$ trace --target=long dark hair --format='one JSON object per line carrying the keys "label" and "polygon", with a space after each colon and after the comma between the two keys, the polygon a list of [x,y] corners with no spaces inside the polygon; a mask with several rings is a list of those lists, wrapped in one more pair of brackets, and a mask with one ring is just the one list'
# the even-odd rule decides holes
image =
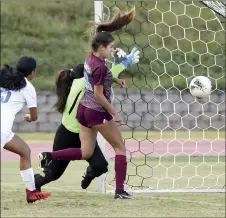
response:
{"label": "long dark hair", "polygon": [[10,66],[5,64],[1,70],[0,71],[0,87],[6,89],[6,90],[10,90],[17,91],[25,87],[26,85],[26,81],[23,73],[15,69]]}
{"label": "long dark hair", "polygon": [[122,11],[118,8],[116,8],[116,11],[113,17],[107,21],[96,23],[95,22],[96,28],[96,33],[98,33],[104,31],[109,32],[113,32],[120,29],[124,26],[129,24],[135,17],[135,8],[133,8],[128,12],[124,12]]}
{"label": "long dark hair", "polygon": [[90,35],[92,51],[97,51],[97,50],[101,44],[102,45],[106,46],[110,43],[114,41],[114,38],[111,33],[122,28],[124,26],[129,24],[135,17],[135,8],[133,8],[128,12],[122,12],[118,7],[115,14],[110,20],[106,21],[97,23],[95,22],[90,22],[92,25],[90,29]]}
{"label": "long dark hair", "polygon": [[54,106],[58,112],[62,114],[64,111],[66,104],[68,95],[69,95],[72,84],[74,79],[78,79],[83,77],[84,76],[83,72],[84,68],[84,64],[80,64],[75,67],[76,68],[64,70],[58,72],[56,80],[56,87],[57,101],[55,105]]}
{"label": "long dark hair", "polygon": [[56,87],[57,101],[55,105],[53,105],[57,108],[55,109],[62,114],[65,108],[66,103],[68,95],[69,95],[71,86],[73,81],[73,79],[70,75],[71,71],[69,70],[63,70],[59,72],[58,72],[56,80]]}
{"label": "long dark hair", "polygon": [[7,64],[3,65],[3,67],[0,72],[0,87],[5,89],[8,90],[18,91],[26,86],[26,81],[24,77],[26,77],[30,75],[36,68],[36,61],[33,57],[29,56],[24,56],[20,58],[17,63],[15,69]]}

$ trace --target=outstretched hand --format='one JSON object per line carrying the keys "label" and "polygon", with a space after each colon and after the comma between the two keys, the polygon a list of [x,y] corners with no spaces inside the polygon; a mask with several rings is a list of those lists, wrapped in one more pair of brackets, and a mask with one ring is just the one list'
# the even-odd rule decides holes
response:
{"label": "outstretched hand", "polygon": [[130,54],[127,55],[122,49],[118,48],[117,47],[112,55],[114,58],[114,62],[118,64],[121,62],[127,67],[133,65],[131,64],[135,64],[139,63],[140,55],[139,56],[140,52],[135,46],[130,53]]}
{"label": "outstretched hand", "polygon": [[140,52],[135,46],[130,53],[130,54],[125,57],[122,59],[122,63],[127,67],[132,65],[133,64],[137,64],[139,62],[140,56],[139,57]]}
{"label": "outstretched hand", "polygon": [[116,48],[114,52],[112,53],[112,57],[114,57],[114,61],[117,65],[118,64],[121,62],[122,58],[126,57],[127,53],[126,55],[126,52],[125,52],[121,49],[120,48]]}
{"label": "outstretched hand", "polygon": [[132,64],[135,64],[139,62],[140,56],[139,57],[140,51],[135,47],[134,47],[129,55],[127,55],[127,58],[131,58],[132,60]]}
{"label": "outstretched hand", "polygon": [[119,48],[116,48],[115,50],[114,57],[116,58],[120,58],[118,59],[123,58],[127,55],[126,52]]}

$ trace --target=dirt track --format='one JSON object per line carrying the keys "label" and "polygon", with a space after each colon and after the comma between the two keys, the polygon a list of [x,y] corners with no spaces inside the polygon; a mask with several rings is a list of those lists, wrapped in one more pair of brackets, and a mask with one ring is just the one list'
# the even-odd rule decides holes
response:
{"label": "dirt track", "polygon": [[[161,155],[168,156],[176,155],[183,156],[189,155],[196,156],[204,155],[207,156],[225,156],[225,140],[216,140],[211,142],[204,140],[196,142],[197,141],[171,141],[173,142],[158,141],[154,142],[146,141],[139,142],[135,140],[126,140],[127,155],[130,157],[143,157],[146,155],[152,157],[157,157]],[[45,151],[51,151],[53,145],[44,143],[40,144],[39,143],[29,144],[31,149],[32,155],[31,154],[33,160],[37,159],[37,153]],[[19,160],[19,156],[3,149],[1,153],[1,160],[6,161]],[[106,146],[106,156],[110,158],[114,156],[114,152],[108,143]]]}

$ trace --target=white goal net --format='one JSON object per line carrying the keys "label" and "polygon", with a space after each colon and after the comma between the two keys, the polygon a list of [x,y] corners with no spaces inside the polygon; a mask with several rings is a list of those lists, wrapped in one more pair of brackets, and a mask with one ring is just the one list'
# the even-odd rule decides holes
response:
{"label": "white goal net", "polygon": [[[225,192],[225,35],[224,25],[225,21],[225,5],[218,2],[211,2],[179,1],[169,1],[165,2],[159,1],[148,2],[118,1],[114,2],[110,1],[95,2],[95,11],[96,19],[102,18],[107,19],[115,7],[122,9],[129,9],[135,5],[136,11],[136,18],[132,23],[114,34],[117,46],[128,52],[135,46],[141,51],[140,63],[123,73],[122,77],[126,78],[127,86],[125,90],[115,90],[114,105],[123,117],[124,123],[121,127],[125,144],[127,149],[127,159],[128,163],[127,178],[125,184],[128,190],[140,192]],[[104,148],[105,155],[109,161],[109,171],[106,175],[101,177],[99,187],[100,192],[110,191],[114,189],[115,182],[114,159],[114,150],[100,137],[99,142]],[[200,75],[207,76],[212,81],[213,87],[212,95],[203,99],[197,99],[190,95],[188,88],[190,82],[194,77]]]}

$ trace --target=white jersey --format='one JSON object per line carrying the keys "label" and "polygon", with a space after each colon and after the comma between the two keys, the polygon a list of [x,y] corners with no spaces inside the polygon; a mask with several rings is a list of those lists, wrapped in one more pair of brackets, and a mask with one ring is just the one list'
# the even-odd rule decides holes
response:
{"label": "white jersey", "polygon": [[[27,83],[26,87],[18,91],[13,91],[9,90],[1,89],[1,136],[5,135],[6,136],[12,133],[12,128],[15,117],[18,112],[22,109],[25,104],[26,104],[28,109],[29,108],[37,107],[36,92],[34,87],[25,77],[25,79]],[[3,143],[2,141],[1,144]],[[6,143],[8,142],[3,142]]]}

